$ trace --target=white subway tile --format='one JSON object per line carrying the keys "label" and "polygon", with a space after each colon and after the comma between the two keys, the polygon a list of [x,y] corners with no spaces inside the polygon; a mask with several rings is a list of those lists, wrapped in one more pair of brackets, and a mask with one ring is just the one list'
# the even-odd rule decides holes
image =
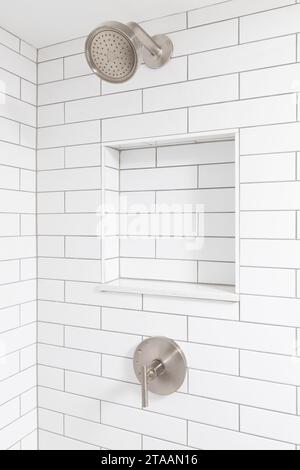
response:
{"label": "white subway tile", "polygon": [[[37,351],[36,342],[34,342],[34,343],[27,347],[21,350],[20,355],[20,364],[21,370],[26,370],[30,368],[36,367],[37,363]],[[36,378],[35,376],[34,382],[30,388],[37,385],[36,384]]]}
{"label": "white subway tile", "polygon": [[210,165],[203,165],[198,168],[198,187],[202,188],[233,187],[235,186],[235,164],[212,164]]}
{"label": "white subway tile", "polygon": [[231,285],[235,285],[235,264],[232,262],[225,262],[200,261],[198,264],[198,283],[210,284]]}
{"label": "white subway tile", "polygon": [[20,53],[28,58],[34,62],[37,62],[37,49],[33,46],[21,40],[20,49]]}
{"label": "white subway tile", "polygon": [[241,264],[244,266],[278,267],[285,268],[296,268],[300,267],[300,240],[289,241],[287,240],[241,240]]}
{"label": "white subway tile", "polygon": [[65,325],[72,325],[98,329],[100,326],[100,309],[97,307],[56,302],[56,303],[44,301],[39,301],[39,321],[43,321],[49,323],[55,323]]}
{"label": "white subway tile", "polygon": [[49,279],[83,281],[96,282],[100,282],[101,278],[101,264],[99,261],[95,260],[67,259],[52,258],[39,258],[39,276],[42,278]]}
{"label": "white subway tile", "polygon": [[36,192],[36,172],[29,170],[21,170],[20,173],[20,190],[25,191]]}
{"label": "white subway tile", "polygon": [[61,103],[59,104],[39,106],[38,109],[38,121],[39,127],[44,127],[57,125],[64,124],[65,116],[64,105],[65,104]]}
{"label": "white subway tile", "polygon": [[50,367],[39,365],[38,366],[38,382],[39,386],[49,388],[54,388],[57,390],[64,390],[64,371],[60,369],[57,369]]}
{"label": "white subway tile", "polygon": [[238,406],[236,405],[207,399],[178,393],[168,397],[162,397],[154,396],[151,401],[149,408],[149,411],[153,411],[157,413],[164,414],[184,419],[187,419],[202,423],[214,425],[236,430],[238,429]]}
{"label": "white subway tile", "polygon": [[35,281],[25,281],[17,283],[5,285],[0,287],[0,308],[3,308],[23,303],[34,300],[36,295],[36,285]]}
{"label": "white subway tile", "polygon": [[65,150],[65,162],[66,168],[79,167],[99,166],[101,163],[101,152],[99,144],[93,144],[89,145],[82,145],[71,147],[67,147]]}
{"label": "white subway tile", "polygon": [[255,42],[248,44],[244,44],[217,50],[193,55],[189,57],[189,79],[202,78],[217,75],[227,74],[280,65],[294,63],[296,54],[296,43],[295,38],[291,36],[286,37],[270,39],[263,41]]}
{"label": "white subway tile", "polygon": [[103,128],[103,142],[108,141],[143,138],[156,136],[167,135],[187,133],[187,113],[185,109],[178,109],[180,110],[166,111],[153,113],[149,113],[126,117],[122,117],[109,119],[103,121],[102,130]]}
{"label": "white subway tile", "polygon": [[89,66],[86,59],[85,54],[77,54],[79,55],[74,55],[67,57],[64,58],[64,77],[65,79],[77,77],[79,76],[92,74],[92,71]]}
{"label": "white subway tile", "polygon": [[277,413],[256,409],[255,408],[241,407],[241,431],[253,434],[264,436],[273,439],[285,441],[290,443],[299,444],[300,440],[300,417],[287,414]]}
{"label": "white subway tile", "polygon": [[36,215],[26,214],[25,215],[21,215],[21,235],[24,236],[35,236],[36,234]]}
{"label": "white subway tile", "polygon": [[247,129],[241,129],[240,133],[241,151],[241,155],[246,155],[277,152],[289,152],[298,151],[300,147],[300,123],[293,123],[289,124],[280,124],[271,126],[255,127],[251,127]]}
{"label": "white subway tile", "polygon": [[287,444],[274,440],[274,441],[239,432],[235,432],[218,428],[190,422],[189,425],[189,445],[205,450],[264,450],[292,450],[295,448],[291,444]]}
{"label": "white subway tile", "polygon": [[240,38],[241,42],[248,42],[272,37],[288,35],[299,31],[299,25],[297,19],[300,13],[300,5],[291,5],[286,7],[260,13],[243,17],[240,22]]}
{"label": "white subway tile", "polygon": [[50,280],[39,279],[38,282],[38,296],[40,300],[60,301],[64,301],[64,281],[60,281]]}
{"label": "white subway tile", "polygon": [[75,440],[56,434],[41,430],[39,433],[39,446],[40,450],[60,450],[66,451],[64,450],[76,451],[99,450],[98,447],[92,446],[92,445]]}
{"label": "white subway tile", "polygon": [[17,398],[1,406],[0,410],[1,428],[1,429],[4,428],[11,423],[19,418],[20,414],[20,408],[19,399]]}
{"label": "white subway tile", "polygon": [[141,149],[125,150],[120,153],[120,170],[129,169],[137,169],[155,167],[156,165],[156,150],[152,148],[145,148]]}
{"label": "white subway tile", "polygon": [[241,376],[260,380],[264,380],[286,384],[299,386],[300,382],[300,374],[299,372],[300,358],[285,356],[267,354],[263,354],[246,351],[241,351],[240,361],[241,359]]}
{"label": "white subway tile", "polygon": [[184,420],[164,416],[158,414],[107,403],[102,403],[102,422],[105,424],[121,428],[135,432],[141,432],[147,435],[169,440],[182,444],[186,444],[186,424]]}
{"label": "white subway tile", "polygon": [[[188,15],[189,27],[193,27],[219,21],[221,21],[235,17],[248,15],[253,13],[283,6],[293,4],[294,0],[252,0],[249,2],[246,0],[233,0],[229,2],[224,2],[214,5],[210,5],[205,8],[190,11]],[[210,3],[216,3],[215,1]]]}
{"label": "white subway tile", "polygon": [[0,326],[0,331],[1,333],[18,327],[19,325],[20,320],[19,315],[19,306],[15,306],[5,309],[1,309],[0,312],[0,317],[1,321]]}
{"label": "white subway tile", "polygon": [[300,327],[299,314],[300,300],[295,299],[255,296],[249,296],[243,295],[241,298],[241,319],[244,321],[252,321],[258,323],[264,323],[278,325],[284,325],[294,327]]}
{"label": "white subway tile", "polygon": [[1,93],[5,93],[9,95],[11,95],[17,98],[20,98],[20,83],[21,79],[17,76],[1,68],[0,73],[0,91]]}
{"label": "white subway tile", "polygon": [[184,189],[189,188],[197,188],[197,167],[185,167],[183,168],[165,168],[153,169],[131,170],[123,170],[120,174],[120,191],[157,190]]}
{"label": "white subway tile", "polygon": [[40,236],[38,242],[38,256],[41,257],[64,257],[64,237],[58,237],[50,236],[52,237]]}
{"label": "white subway tile", "polygon": [[2,45],[9,47],[7,48],[13,49],[17,52],[19,52],[20,46],[20,39],[16,36],[6,30],[2,28],[0,28],[0,41]]}
{"label": "white subway tile", "polygon": [[194,261],[161,260],[136,259],[125,258],[121,260],[121,277],[130,278],[154,279],[183,282],[197,282],[197,263]]}
{"label": "white subway tile", "polygon": [[39,139],[39,146],[41,149],[46,148],[52,148],[57,147],[90,143],[95,143],[100,141],[100,127],[99,122],[95,121],[91,122],[71,124],[60,126],[55,126],[47,128],[41,128],[38,133]]}
{"label": "white subway tile", "polygon": [[0,401],[1,405],[14,398],[18,396],[35,386],[36,378],[36,371],[34,367],[28,369],[1,382]]}
{"label": "white subway tile", "polygon": [[69,349],[66,347],[59,347],[43,344],[39,344],[38,349],[38,358],[39,364],[57,368],[65,369],[83,372],[87,374],[91,374],[100,375],[100,355],[84,351],[77,351],[73,349]]}
{"label": "white subway tile", "polygon": [[120,450],[136,450],[141,448],[141,438],[139,434],[136,434],[100,424],[71,417],[66,417],[65,427],[67,436],[105,448]]}
{"label": "white subway tile", "polygon": [[189,341],[212,345],[234,348],[290,355],[295,355],[295,330],[288,328],[247,323],[225,321],[195,318],[189,319]]}
{"label": "white subway tile", "polygon": [[64,346],[64,327],[60,325],[39,322],[38,327],[38,342],[50,345],[59,346]]}
{"label": "white subway tile", "polygon": [[39,215],[38,218],[39,235],[66,235],[74,236],[78,235],[87,236],[94,236],[98,235],[99,217],[97,214],[59,214],[55,215]]}
{"label": "white subway tile", "polygon": [[136,91],[132,92],[107,95],[94,98],[83,99],[71,102],[66,104],[66,122],[74,122],[108,118],[133,114],[139,114],[142,110],[142,96],[140,91]]}
{"label": "white subway tile", "polygon": [[0,260],[5,260],[23,258],[31,258],[35,256],[36,252],[36,244],[35,237],[2,237],[1,239],[0,256]]}
{"label": "white subway tile", "polygon": [[89,398],[77,396],[64,392],[41,387],[39,389],[39,403],[40,407],[52,410],[58,412],[96,421],[100,421],[100,402]]}
{"label": "white subway tile", "polygon": [[199,81],[186,82],[178,84],[152,88],[144,91],[143,111],[146,112],[185,107],[221,102],[229,101],[238,99],[238,75],[228,75],[226,76],[199,80]]}
{"label": "white subway tile", "polygon": [[136,238],[131,237],[129,238],[120,239],[120,257],[132,257],[151,258],[155,258],[155,239],[151,238],[136,237]]}
{"label": "white subway tile", "polygon": [[52,432],[58,434],[63,434],[64,418],[63,414],[44,409],[40,409],[39,412],[39,426],[41,430],[44,430]]}
{"label": "white subway tile", "polygon": [[127,357],[132,357],[136,346],[139,340],[139,336],[135,336],[132,334],[118,333],[106,331],[99,331],[82,328],[66,327],[66,346],[75,349],[94,351],[95,352],[115,355]]}
{"label": "white subway tile", "polygon": [[36,127],[29,126],[22,124],[20,126],[20,144],[23,146],[29,147],[32,149],[36,149],[37,135],[37,131]]}
{"label": "white subway tile", "polygon": [[170,34],[170,37],[174,45],[174,56],[179,56],[228,46],[233,45],[238,43],[238,21],[234,19],[197,28],[194,28]]}
{"label": "white subway tile", "polygon": [[238,350],[234,349],[217,347],[204,345],[188,342],[178,342],[186,357],[188,367],[192,369],[197,369],[233,375],[239,375],[239,357]]}
{"label": "white subway tile", "polygon": [[239,305],[236,303],[216,301],[204,300],[199,301],[195,299],[176,298],[170,297],[151,296],[145,295],[143,305],[145,310],[156,312],[161,312],[182,315],[183,311],[189,316],[219,318],[231,320],[237,320],[239,317]]}
{"label": "white subway tile", "polygon": [[76,54],[84,52],[85,37],[76,39],[41,48],[39,51],[39,61],[42,62],[58,58]]}
{"label": "white subway tile", "polygon": [[62,192],[53,192],[51,193],[41,193],[37,195],[37,201],[38,213],[43,214],[49,214],[54,213],[52,214],[63,213],[64,211],[64,193]]}
{"label": "white subway tile", "polygon": [[36,341],[36,324],[29,324],[16,329],[1,333],[0,337],[1,341],[1,346],[4,350],[6,354],[9,354],[30,345],[34,344]]}
{"label": "white subway tile", "polygon": [[273,124],[296,121],[296,99],[295,95],[285,95],[283,96],[262,98],[256,99],[238,101],[227,103],[191,108],[189,111],[190,120],[189,127],[190,132],[204,131],[237,127],[258,126],[268,124]]}
{"label": "white subway tile", "polygon": [[23,415],[35,409],[36,408],[37,398],[37,391],[36,387],[35,387],[21,395],[21,414]]}
{"label": "white subway tile", "polygon": [[40,85],[44,83],[48,83],[54,81],[62,80],[64,78],[63,75],[63,59],[60,59],[56,60],[52,60],[47,62],[41,63],[38,64],[38,82]]}
{"label": "white subway tile", "polygon": [[17,214],[0,214],[0,236],[15,236],[19,235],[20,231],[19,222],[19,215]]}
{"label": "white subway tile", "polygon": [[83,258],[92,259],[100,259],[101,242],[98,237],[66,237],[66,256],[69,258],[78,258],[85,259]]}
{"label": "white subway tile", "polygon": [[[13,97],[7,96],[5,98],[5,106],[1,106],[0,111],[0,115],[5,118],[15,121],[34,127],[36,126],[36,107],[28,103],[19,100]],[[11,140],[9,139],[3,139],[6,140]]]}
{"label": "white subway tile", "polygon": [[19,190],[20,181],[19,180],[19,173],[20,173],[19,169],[1,165],[0,168],[0,187],[4,189],[12,189]]}
{"label": "white subway tile", "polygon": [[[19,124],[15,122],[9,120],[2,117],[0,117],[0,139],[6,142],[9,142],[18,144],[19,142]],[[7,148],[8,144],[3,142],[1,142],[1,147],[6,146]],[[3,158],[1,155],[1,162]],[[0,48],[1,50],[1,45]]]}
{"label": "white subway tile", "polygon": [[183,340],[187,338],[187,318],[184,316],[160,314],[143,311],[139,312],[135,311],[120,309],[102,308],[102,327],[104,330],[115,331],[123,331],[130,334],[135,334],[145,336],[150,336],[163,335],[171,337],[178,340]]}
{"label": "white subway tile", "polygon": [[71,191],[93,189],[97,189],[101,187],[101,172],[100,168],[82,168],[78,169],[52,170],[41,172],[38,179],[38,191]]}
{"label": "white subway tile", "polygon": [[300,68],[300,64],[292,64],[290,65],[277,67],[243,73],[242,72],[240,80],[241,94],[241,98],[247,98],[278,94],[291,92],[292,93],[299,92],[299,84],[298,86],[296,77],[299,76]]}
{"label": "white subway tile", "polygon": [[[38,170],[50,170],[55,169],[64,168],[64,149],[62,148],[57,148],[53,149],[39,150],[37,153],[37,164]],[[38,176],[39,178],[39,174],[38,172]]]}
{"label": "white subway tile", "polygon": [[192,448],[182,445],[174,443],[160,439],[151,438],[146,436],[143,436],[143,450],[160,450],[164,451],[168,450],[172,451],[185,450],[192,450]]}
{"label": "white subway tile", "polygon": [[276,269],[266,268],[242,267],[240,271],[240,289],[241,293],[246,294],[265,295],[283,297],[294,297],[296,288],[295,271],[288,269]]}
{"label": "white subway tile", "polygon": [[219,400],[263,408],[281,412],[291,413],[292,414],[296,412],[296,392],[295,387],[267,382],[243,378],[192,370],[189,371],[190,393],[204,397],[208,397]]}
{"label": "white subway tile", "polygon": [[26,102],[35,106],[37,105],[37,89],[36,85],[24,80],[21,80],[21,99]]}
{"label": "white subway tile", "polygon": [[36,428],[37,414],[35,410],[34,410],[15,421],[5,428],[0,432],[0,450],[6,450],[20,440],[25,436],[32,432],[32,430]]}
{"label": "white subway tile", "polygon": [[218,142],[198,143],[183,145],[160,147],[157,148],[157,165],[161,166],[202,165],[216,163],[230,163],[235,161],[235,147],[233,141],[228,141],[224,142]]}
{"label": "white subway tile", "polygon": [[211,189],[193,190],[171,191],[161,191],[157,193],[157,199],[156,203],[158,207],[158,212],[168,212],[166,213],[181,212],[233,212],[235,206],[234,189],[228,188],[223,189]]}
{"label": "white subway tile", "polygon": [[17,75],[34,83],[36,82],[36,64],[30,60],[16,52],[0,44],[1,67]]}
{"label": "white subway tile", "polygon": [[43,84],[39,86],[38,97],[39,95],[39,105],[42,105],[67,101],[80,99],[92,96],[98,96],[100,93],[100,79],[95,75],[89,75],[91,76],[82,77],[66,80],[59,81],[47,84]]}
{"label": "white subway tile", "polygon": [[295,153],[288,153],[284,154],[276,154],[252,156],[246,157],[248,156],[241,157],[240,162],[240,179],[241,183],[254,182],[294,181],[296,177],[295,172],[296,168],[295,157]]}
{"label": "white subway tile", "polygon": [[161,238],[156,241],[157,251],[156,258],[191,260],[218,261],[222,261],[233,262],[235,257],[235,240],[228,238],[190,238],[187,237],[183,238]]}
{"label": "white subway tile", "polygon": [[275,183],[241,184],[241,210],[295,210],[300,209],[300,182],[273,182]]}

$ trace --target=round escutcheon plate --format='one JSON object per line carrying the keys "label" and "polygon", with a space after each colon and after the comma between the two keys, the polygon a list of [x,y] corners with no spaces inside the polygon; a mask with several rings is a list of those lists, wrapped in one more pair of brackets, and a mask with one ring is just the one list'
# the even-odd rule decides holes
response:
{"label": "round escutcheon plate", "polygon": [[186,376],[187,363],[184,354],[178,345],[171,339],[164,337],[153,337],[143,341],[137,348],[134,354],[134,371],[139,381],[142,382],[143,367],[146,366],[148,370],[154,361],[160,361],[164,367],[164,372],[153,380],[149,380],[148,385],[148,389],[152,392],[161,395],[168,395],[174,393],[180,388],[184,381]]}

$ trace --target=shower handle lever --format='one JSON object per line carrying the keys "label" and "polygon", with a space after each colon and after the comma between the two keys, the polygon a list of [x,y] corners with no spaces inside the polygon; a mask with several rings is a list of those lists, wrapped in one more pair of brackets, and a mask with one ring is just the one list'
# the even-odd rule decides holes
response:
{"label": "shower handle lever", "polygon": [[141,383],[142,389],[142,407],[146,409],[149,405],[148,394],[148,383],[154,380],[165,372],[165,368],[162,362],[161,361],[156,359],[152,363],[149,369],[145,364],[142,368],[142,379]]}

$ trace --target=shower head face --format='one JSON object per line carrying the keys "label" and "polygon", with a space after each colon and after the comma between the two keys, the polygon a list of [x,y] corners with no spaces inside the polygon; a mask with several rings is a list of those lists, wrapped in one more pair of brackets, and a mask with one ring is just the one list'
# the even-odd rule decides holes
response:
{"label": "shower head face", "polygon": [[110,22],[100,26],[91,33],[88,38],[86,44],[86,58],[93,72],[106,81],[114,83],[120,83],[125,82],[131,78],[135,73],[138,66],[138,56],[140,44],[132,30],[124,24],[116,22]]}

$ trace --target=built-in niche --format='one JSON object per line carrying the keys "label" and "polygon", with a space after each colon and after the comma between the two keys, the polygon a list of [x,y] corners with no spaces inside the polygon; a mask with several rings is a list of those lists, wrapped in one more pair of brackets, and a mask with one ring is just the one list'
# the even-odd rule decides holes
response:
{"label": "built-in niche", "polygon": [[237,132],[232,131],[219,134],[177,137],[164,139],[110,143],[102,146],[102,202],[101,212],[102,264],[102,281],[101,290],[129,292],[139,292],[196,297],[236,299],[238,291],[238,203]]}

